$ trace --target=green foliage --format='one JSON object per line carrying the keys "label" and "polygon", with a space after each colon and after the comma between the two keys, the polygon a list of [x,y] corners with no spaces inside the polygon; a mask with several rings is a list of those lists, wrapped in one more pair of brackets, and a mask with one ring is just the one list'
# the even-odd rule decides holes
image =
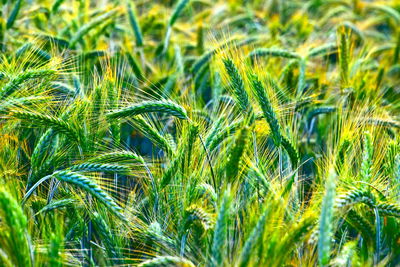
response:
{"label": "green foliage", "polygon": [[400,147],[399,130],[400,54],[399,7],[397,1],[326,1],[316,0],[258,1],[156,0],[128,1],[0,0],[0,243],[0,266],[396,266],[400,265]]}

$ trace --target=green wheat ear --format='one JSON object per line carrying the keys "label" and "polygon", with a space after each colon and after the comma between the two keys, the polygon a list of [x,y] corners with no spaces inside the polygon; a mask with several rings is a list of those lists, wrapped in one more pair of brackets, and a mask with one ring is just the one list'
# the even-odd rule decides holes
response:
{"label": "green wheat ear", "polygon": [[206,142],[206,146],[209,150],[211,152],[215,149],[228,137],[239,129],[243,123],[243,120],[239,120],[239,121],[229,124],[223,128],[219,128],[219,127],[213,129],[213,131],[207,137]]}
{"label": "green wheat ear", "polygon": [[365,134],[364,132],[363,149],[363,154],[361,166],[361,179],[366,182],[369,182],[371,179],[371,172],[372,164],[373,150],[372,137],[370,133],[366,132]]}
{"label": "green wheat ear", "polygon": [[112,235],[114,234],[112,231],[109,224],[106,223],[106,222],[100,214],[96,212],[94,212],[93,217],[94,218],[93,222],[97,229],[97,233],[101,236],[102,242],[106,248],[108,255],[112,260],[113,264],[117,264],[120,260],[121,254],[120,249],[118,246],[119,244],[115,241],[119,240]]}
{"label": "green wheat ear", "polygon": [[259,104],[263,112],[264,117],[267,121],[271,129],[273,137],[274,142],[276,146],[280,146],[282,139],[279,121],[278,120],[276,114],[273,109],[272,105],[267,95],[266,91],[264,87],[256,75],[252,74],[254,75],[250,75],[250,79],[252,86],[252,88],[255,94]]}
{"label": "green wheat ear", "polygon": [[33,123],[42,127],[47,127],[58,133],[63,134],[75,141],[79,141],[79,134],[75,128],[67,122],[59,118],[44,114],[42,114],[26,111],[16,111],[12,113],[13,117],[23,120],[33,122]]}
{"label": "green wheat ear", "polygon": [[320,217],[319,222],[319,227],[318,250],[318,261],[321,266],[327,266],[329,262],[331,250],[331,241],[333,234],[333,223],[334,209],[336,190],[336,175],[333,170],[331,170],[326,180],[325,189],[325,193],[323,198]]}
{"label": "green wheat ear", "polygon": [[72,206],[77,203],[77,200],[75,199],[67,198],[69,199],[65,199],[57,200],[53,201],[45,206],[40,210],[35,214],[45,213],[50,211],[60,209],[65,207]]}
{"label": "green wheat ear", "polygon": [[89,193],[96,198],[106,206],[110,211],[123,220],[126,221],[126,219],[122,212],[124,211],[120,206],[116,204],[114,200],[94,182],[90,179],[82,175],[73,172],[67,171],[60,171],[53,176],[61,181],[73,184],[80,188]]}
{"label": "green wheat ear", "polygon": [[351,141],[350,140],[346,138],[340,143],[336,158],[335,165],[336,165],[336,169],[340,171],[341,170],[344,163],[347,155],[347,151],[348,151],[351,145]]}
{"label": "green wheat ear", "polygon": [[282,146],[287,152],[289,156],[291,163],[293,167],[297,167],[299,160],[299,154],[296,148],[288,138],[284,136],[282,136],[282,143],[281,141]]}
{"label": "green wheat ear", "polygon": [[144,267],[153,267],[172,266],[181,266],[194,267],[195,265],[190,261],[186,259],[180,257],[168,256],[158,256],[156,257],[143,262],[137,266]]}
{"label": "green wheat ear", "polygon": [[[18,203],[8,192],[1,189],[0,192],[0,214],[2,229],[0,232],[0,238],[1,250],[0,263],[6,260],[13,263],[9,266],[31,266],[31,248],[28,241],[27,230],[27,219],[21,207]],[[6,252],[7,256],[3,257]]]}
{"label": "green wheat ear", "polygon": [[22,84],[30,80],[37,79],[49,79],[53,77],[57,73],[53,70],[45,69],[43,70],[32,70],[26,71],[18,75],[12,79],[4,86],[0,92],[0,100],[2,100],[14,93]]}
{"label": "green wheat ear", "polygon": [[229,76],[234,95],[237,102],[243,113],[244,112],[251,111],[251,106],[249,100],[249,98],[244,86],[244,83],[241,76],[240,76],[239,72],[234,64],[231,59],[227,58],[223,60],[224,65]]}
{"label": "green wheat ear", "polygon": [[51,58],[51,55],[47,52],[35,46],[34,45],[33,43],[29,42],[20,47],[15,53],[15,57],[16,59],[20,59],[26,52],[28,52],[34,56],[34,61],[39,60],[44,62],[48,62]]}
{"label": "green wheat ear", "polygon": [[400,206],[398,205],[387,203],[380,203],[382,204],[378,204],[376,207],[380,214],[388,216],[393,216],[399,218],[400,218]]}
{"label": "green wheat ear", "polygon": [[212,227],[211,226],[212,220],[210,216],[201,206],[193,205],[186,209],[186,211],[190,216],[190,220],[193,221],[199,221],[205,232],[207,230]]}
{"label": "green wheat ear", "polygon": [[168,115],[174,116],[181,119],[187,119],[187,113],[185,109],[181,106],[177,104],[170,101],[145,101],[140,103],[132,105],[128,107],[115,111],[106,114],[107,118],[111,120],[114,119],[121,119],[142,114],[158,112],[160,113],[164,113]]}
{"label": "green wheat ear", "polygon": [[59,171],[54,173],[39,180],[24,196],[23,202],[24,204],[40,184],[49,179],[53,177],[62,182],[65,182],[76,186],[84,191],[88,192],[91,195],[96,198],[102,203],[114,214],[122,220],[126,222],[127,220],[123,214],[123,210],[102,188],[89,178],[80,174],[68,170],[66,171]]}
{"label": "green wheat ear", "polygon": [[160,181],[160,189],[162,190],[170,183],[174,176],[175,177],[179,177],[180,173],[179,172],[180,168],[180,164],[182,160],[183,156],[181,152],[171,163],[166,169],[163,173],[163,174]]}
{"label": "green wheat ear", "polygon": [[323,45],[310,49],[308,53],[307,58],[312,58],[325,56],[332,53],[336,52],[337,48],[337,44],[335,43],[328,43]]}
{"label": "green wheat ear", "polygon": [[228,223],[231,207],[231,198],[230,193],[228,190],[224,193],[221,205],[219,209],[215,227],[214,230],[214,234],[211,249],[211,253],[209,262],[207,266],[221,266],[225,257],[225,249],[227,241]]}
{"label": "green wheat ear", "polygon": [[245,155],[247,145],[248,147],[249,133],[249,127],[245,127],[240,130],[240,131],[236,137],[235,140],[233,147],[229,149],[229,151],[227,157],[227,162],[225,167],[227,179],[231,182],[235,180],[239,173],[243,158]]}
{"label": "green wheat ear", "polygon": [[112,152],[101,154],[88,160],[91,162],[102,163],[115,163],[129,161],[140,163],[144,164],[144,159],[139,155],[131,151],[114,151],[116,152]]}
{"label": "green wheat ear", "polygon": [[350,37],[345,28],[341,27],[342,28],[339,28],[338,46],[339,50],[339,70],[340,74],[341,86],[342,89],[348,86],[349,84],[349,79],[350,57],[350,43],[349,39]]}
{"label": "green wheat ear", "polygon": [[11,112],[12,110],[19,109],[30,106],[33,106],[37,104],[43,103],[46,99],[48,97],[36,96],[29,96],[25,97],[11,97],[6,99],[8,100],[0,102],[0,114],[6,114]]}
{"label": "green wheat ear", "polygon": [[354,189],[354,190],[349,191],[341,195],[336,198],[335,203],[336,208],[341,209],[339,208],[349,207],[352,205],[359,203],[363,203],[371,207],[375,206],[376,201],[375,198],[370,191],[358,189]]}
{"label": "green wheat ear", "polygon": [[254,50],[248,56],[252,59],[268,56],[273,57],[280,57],[290,59],[299,59],[302,57],[301,56],[294,52],[289,51],[284,49],[276,48],[258,48]]}
{"label": "green wheat ear", "polygon": [[16,19],[20,10],[22,4],[22,0],[17,0],[14,6],[8,19],[7,18],[6,28],[9,29],[13,26]]}
{"label": "green wheat ear", "polygon": [[69,170],[77,172],[104,172],[119,173],[123,173],[127,174],[131,171],[129,167],[121,165],[109,164],[89,163],[84,163],[76,165],[75,165],[69,168]]}
{"label": "green wheat ear", "polygon": [[199,134],[199,126],[195,124],[190,124],[189,126],[187,140],[187,145],[186,145],[184,154],[186,155],[186,164],[185,164],[189,169],[191,165],[192,154],[194,154],[194,150],[193,152],[195,141]]}
{"label": "green wheat ear", "polygon": [[136,44],[138,47],[142,47],[143,45],[143,38],[140,26],[138,22],[138,21],[135,10],[132,7],[130,3],[128,3],[128,7],[127,8],[128,12],[128,16],[130,24],[134,33],[136,40]]}

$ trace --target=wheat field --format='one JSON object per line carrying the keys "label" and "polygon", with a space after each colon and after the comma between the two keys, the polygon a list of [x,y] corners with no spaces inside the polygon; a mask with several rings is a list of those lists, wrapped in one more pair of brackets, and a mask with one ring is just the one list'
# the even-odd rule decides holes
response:
{"label": "wheat field", "polygon": [[400,0],[106,0],[0,0],[0,266],[209,266],[400,266]]}

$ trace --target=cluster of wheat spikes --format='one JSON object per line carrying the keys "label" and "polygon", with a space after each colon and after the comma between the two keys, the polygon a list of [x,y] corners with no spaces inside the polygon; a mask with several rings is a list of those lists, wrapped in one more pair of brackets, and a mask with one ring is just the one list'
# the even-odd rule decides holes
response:
{"label": "cluster of wheat spikes", "polygon": [[241,266],[400,266],[400,0],[371,1],[367,0],[230,0],[97,0],[0,0],[0,266]]}

